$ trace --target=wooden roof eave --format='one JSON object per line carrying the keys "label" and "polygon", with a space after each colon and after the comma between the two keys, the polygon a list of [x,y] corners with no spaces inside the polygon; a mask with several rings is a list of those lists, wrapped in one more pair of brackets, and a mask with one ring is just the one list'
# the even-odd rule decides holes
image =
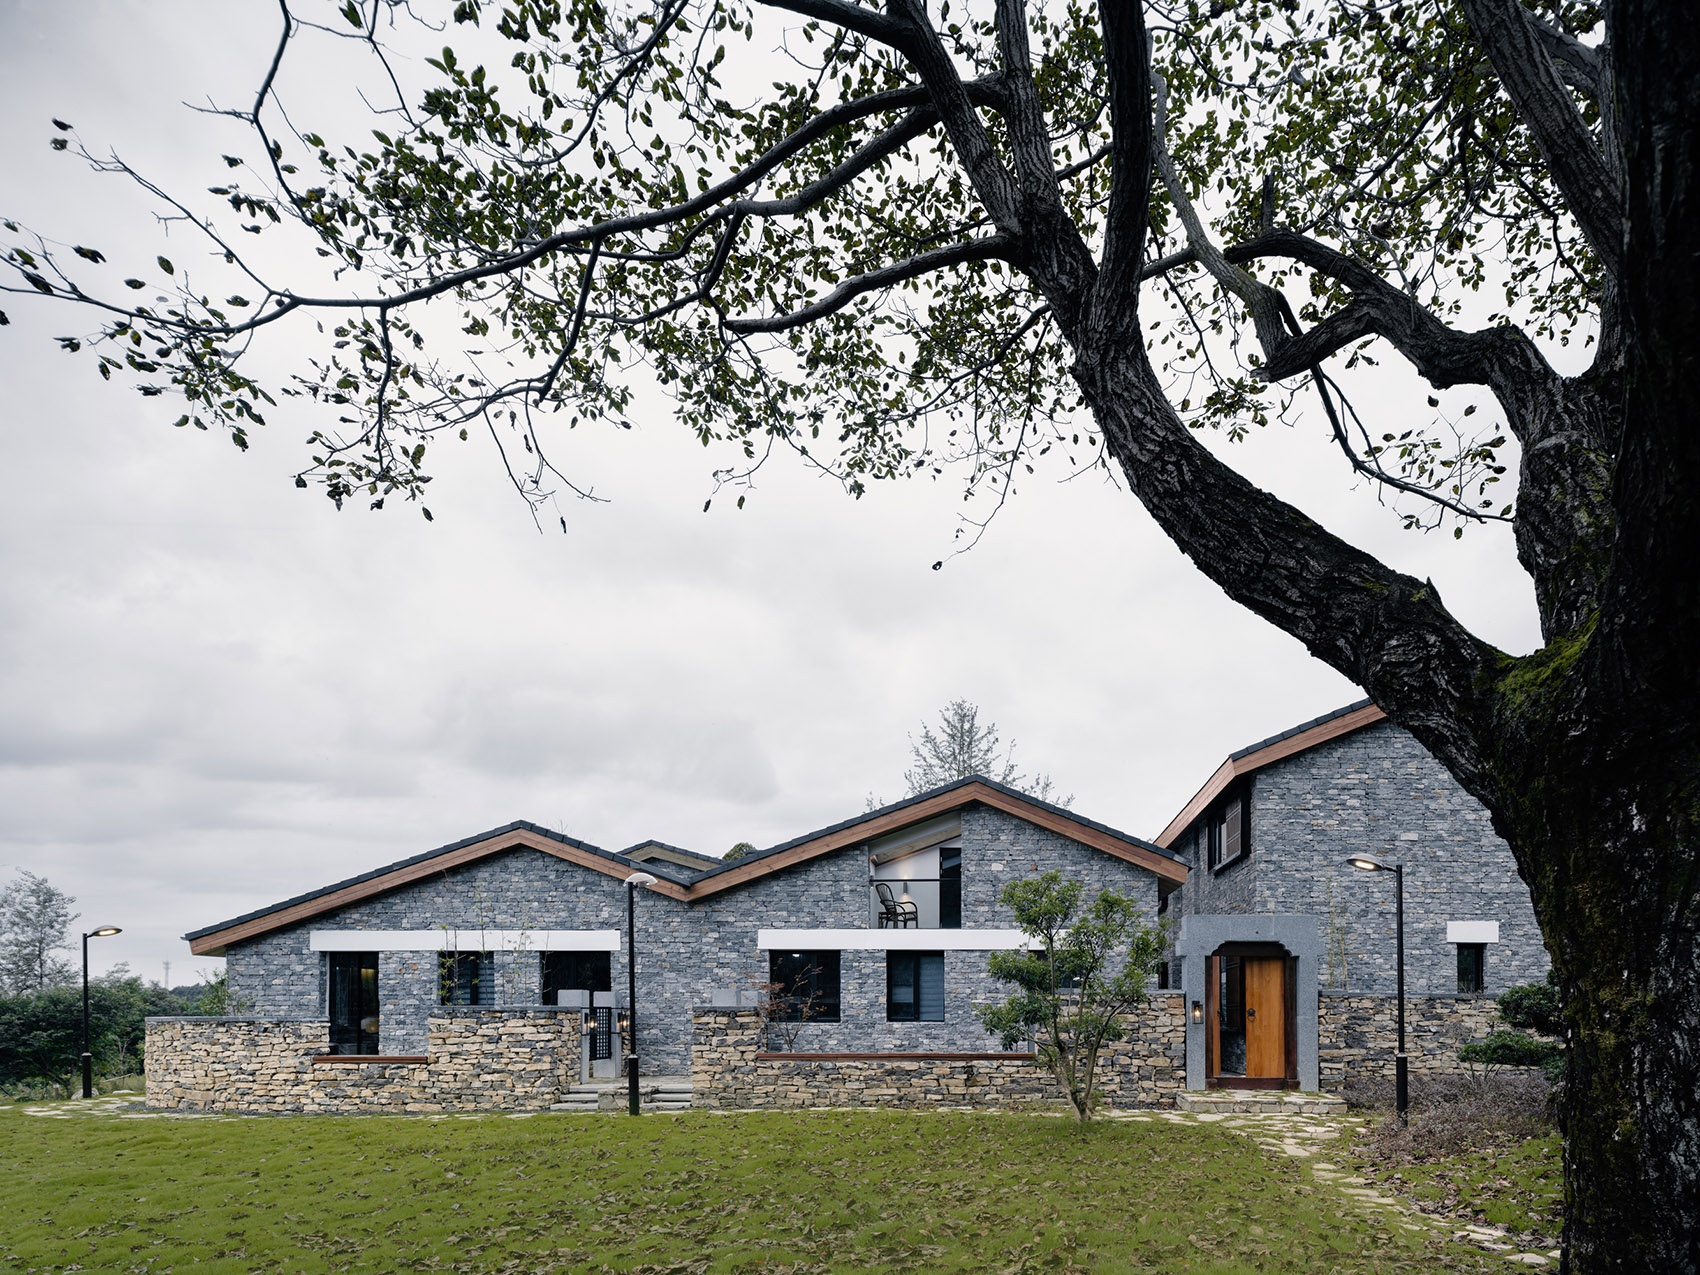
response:
{"label": "wooden roof eave", "polygon": [[[524,829],[516,829],[383,874],[199,936],[189,942],[194,955],[222,955],[227,945],[263,935],[313,918],[510,849],[525,848],[539,850],[622,882],[642,865],[613,861]],[[687,897],[684,886],[660,879],[646,889],[683,902]]]}
{"label": "wooden roof eave", "polygon": [[951,788],[932,798],[904,806],[816,837],[692,883],[684,896],[692,901],[731,889],[770,874],[848,846],[866,843],[892,832],[962,808],[976,802],[998,809],[1147,869],[1165,879],[1177,882],[1185,881],[1187,866],[1069,817],[1019,799],[988,785],[974,783]]}
{"label": "wooden roof eave", "polygon": [[[859,844],[979,802],[1153,872],[1162,879],[1182,883],[1189,871],[1184,864],[1067,815],[1027,801],[989,785],[970,783],[848,825],[684,885],[661,879],[645,888],[679,902],[692,903],[851,845]],[[222,955],[227,945],[252,939],[394,890],[436,874],[514,848],[532,848],[623,882],[641,863],[611,860],[521,827],[335,890],[197,936],[189,942],[194,955]]]}
{"label": "wooden roof eave", "polygon": [[1195,822],[1235,779],[1383,720],[1387,716],[1377,705],[1369,704],[1237,758],[1231,757],[1224,761],[1205,784],[1153,841],[1168,850],[1176,838]]}

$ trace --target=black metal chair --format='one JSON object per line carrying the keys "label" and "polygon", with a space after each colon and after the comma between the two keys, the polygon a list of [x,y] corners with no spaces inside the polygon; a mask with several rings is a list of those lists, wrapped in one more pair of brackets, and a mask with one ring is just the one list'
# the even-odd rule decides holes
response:
{"label": "black metal chair", "polygon": [[895,898],[890,885],[877,881],[874,886],[881,905],[879,928],[901,928],[918,927],[918,908],[913,901]]}

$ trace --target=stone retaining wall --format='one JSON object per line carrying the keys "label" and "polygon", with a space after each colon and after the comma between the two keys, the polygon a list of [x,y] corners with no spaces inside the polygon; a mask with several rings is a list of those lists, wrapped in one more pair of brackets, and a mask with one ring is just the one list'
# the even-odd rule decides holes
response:
{"label": "stone retaining wall", "polygon": [[440,1007],[429,1017],[425,1056],[373,1061],[329,1061],[328,1023],[322,1019],[230,1018],[149,1018],[146,1039],[147,1104],[154,1108],[252,1113],[391,1113],[542,1110],[561,1100],[580,1077],[581,1015],[549,1008]]}
{"label": "stone retaining wall", "polygon": [[[1397,1034],[1397,998],[1382,994],[1346,994],[1322,992],[1319,1004],[1319,1059],[1322,1088],[1336,1092],[1349,1075],[1393,1077]],[[1478,995],[1407,995],[1406,1004],[1407,1063],[1412,1074],[1462,1073],[1468,1069],[1457,1057],[1458,1046],[1483,1039],[1506,1024],[1499,1018],[1495,998]]]}
{"label": "stone retaining wall", "polygon": [[[958,1052],[860,1053],[767,1053],[758,1015],[751,1009],[698,1008],[692,1011],[693,1107],[717,1109],[824,1107],[868,1107],[1003,1106],[1066,1101],[1060,1087],[1029,1055]],[[1097,1092],[1104,1105],[1113,1108],[1168,1106],[1185,1086],[1185,1026],[1182,996],[1159,993],[1130,1023],[1128,1037],[1100,1054]]]}

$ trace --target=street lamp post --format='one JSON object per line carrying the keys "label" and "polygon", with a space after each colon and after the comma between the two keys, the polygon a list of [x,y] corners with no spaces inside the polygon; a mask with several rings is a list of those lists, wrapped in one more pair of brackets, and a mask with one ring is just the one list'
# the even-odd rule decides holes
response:
{"label": "street lamp post", "polygon": [[628,1106],[630,1115],[637,1116],[640,1112],[640,1079],[637,1037],[635,922],[635,892],[637,887],[655,884],[658,878],[645,872],[636,872],[624,880],[627,902],[628,1030],[627,1042]]}
{"label": "street lamp post", "polygon": [[122,933],[119,927],[105,926],[82,934],[82,992],[81,1059],[82,1095],[86,1100],[93,1097],[92,1053],[90,1047],[90,1015],[88,942],[91,937],[106,937]]}
{"label": "street lamp post", "polygon": [[1392,871],[1395,875],[1396,911],[1396,983],[1397,1005],[1397,1049],[1395,1057],[1395,1096],[1396,1114],[1401,1126],[1408,1123],[1409,1098],[1408,1081],[1408,1063],[1406,1051],[1403,918],[1403,864],[1387,865],[1367,855],[1359,855],[1347,859],[1351,866],[1368,871]]}

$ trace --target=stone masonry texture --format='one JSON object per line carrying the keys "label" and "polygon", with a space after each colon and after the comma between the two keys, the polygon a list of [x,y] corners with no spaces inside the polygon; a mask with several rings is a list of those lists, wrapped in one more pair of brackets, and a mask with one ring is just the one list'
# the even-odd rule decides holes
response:
{"label": "stone masonry texture", "polygon": [[[250,941],[232,944],[226,951],[230,985],[240,1012],[264,1017],[325,1018],[327,959],[308,947],[313,929],[427,930],[436,928],[515,930],[625,929],[624,888],[618,880],[524,848],[499,854]],[[870,928],[867,854],[853,845],[689,905],[641,889],[636,900],[640,1055],[647,1075],[684,1074],[691,1068],[691,1008],[711,1002],[713,989],[753,989],[768,981],[768,955],[756,946],[759,928]],[[841,1020],[804,1024],[794,1048],[815,1051],[990,1050],[997,1047],[974,1016],[974,1006],[1008,994],[987,975],[985,951],[947,952],[945,1022],[886,1022],[886,953],[877,950],[842,953]],[[1007,881],[1052,869],[1100,888],[1110,885],[1131,896],[1154,920],[1158,883],[1153,873],[999,811],[972,805],[962,811],[963,928],[1013,928],[1013,917],[997,898]],[[385,1055],[425,1053],[429,1019],[438,1011],[437,956],[435,952],[383,952],[379,965],[380,1048]],[[537,952],[496,953],[501,1004],[535,1007],[539,996]],[[612,956],[613,986],[623,996],[626,956]]]}
{"label": "stone masonry texture", "polygon": [[1179,903],[1188,914],[1308,914],[1318,916],[1325,940],[1319,980],[1324,989],[1390,994],[1395,988],[1395,906],[1393,873],[1366,873],[1345,863],[1351,853],[1368,853],[1385,863],[1404,865],[1406,986],[1411,994],[1456,994],[1457,950],[1447,939],[1448,921],[1498,921],[1499,941],[1486,947],[1485,990],[1489,995],[1544,977],[1548,964],[1527,891],[1507,846],[1493,831],[1486,811],[1402,728],[1384,721],[1267,766],[1251,775],[1251,853],[1213,874],[1203,861],[1195,828],[1182,835],[1175,847],[1193,868]]}
{"label": "stone masonry texture", "polygon": [[[1029,1055],[1000,1054],[960,1057],[915,1050],[910,1057],[813,1056],[809,1053],[768,1052],[758,1015],[754,1011],[699,1008],[694,1011],[692,1055],[693,1106],[711,1109],[875,1106],[882,1107],[995,1106],[1067,1103],[1062,1089]],[[1145,1007],[1128,1017],[1127,1038],[1103,1050],[1097,1063],[1097,1101],[1111,1109],[1173,1105],[1174,1095],[1185,1089],[1185,1029],[1183,1001],[1179,994],[1156,993]]]}
{"label": "stone masonry texture", "polygon": [[158,1109],[260,1113],[412,1113],[545,1110],[562,1099],[580,1077],[581,1014],[550,1009],[496,1009],[453,1007],[434,1011],[427,1025],[424,1063],[403,1061],[314,1063],[329,1050],[326,1020],[247,1018],[149,1018],[145,1047],[147,1105]]}

